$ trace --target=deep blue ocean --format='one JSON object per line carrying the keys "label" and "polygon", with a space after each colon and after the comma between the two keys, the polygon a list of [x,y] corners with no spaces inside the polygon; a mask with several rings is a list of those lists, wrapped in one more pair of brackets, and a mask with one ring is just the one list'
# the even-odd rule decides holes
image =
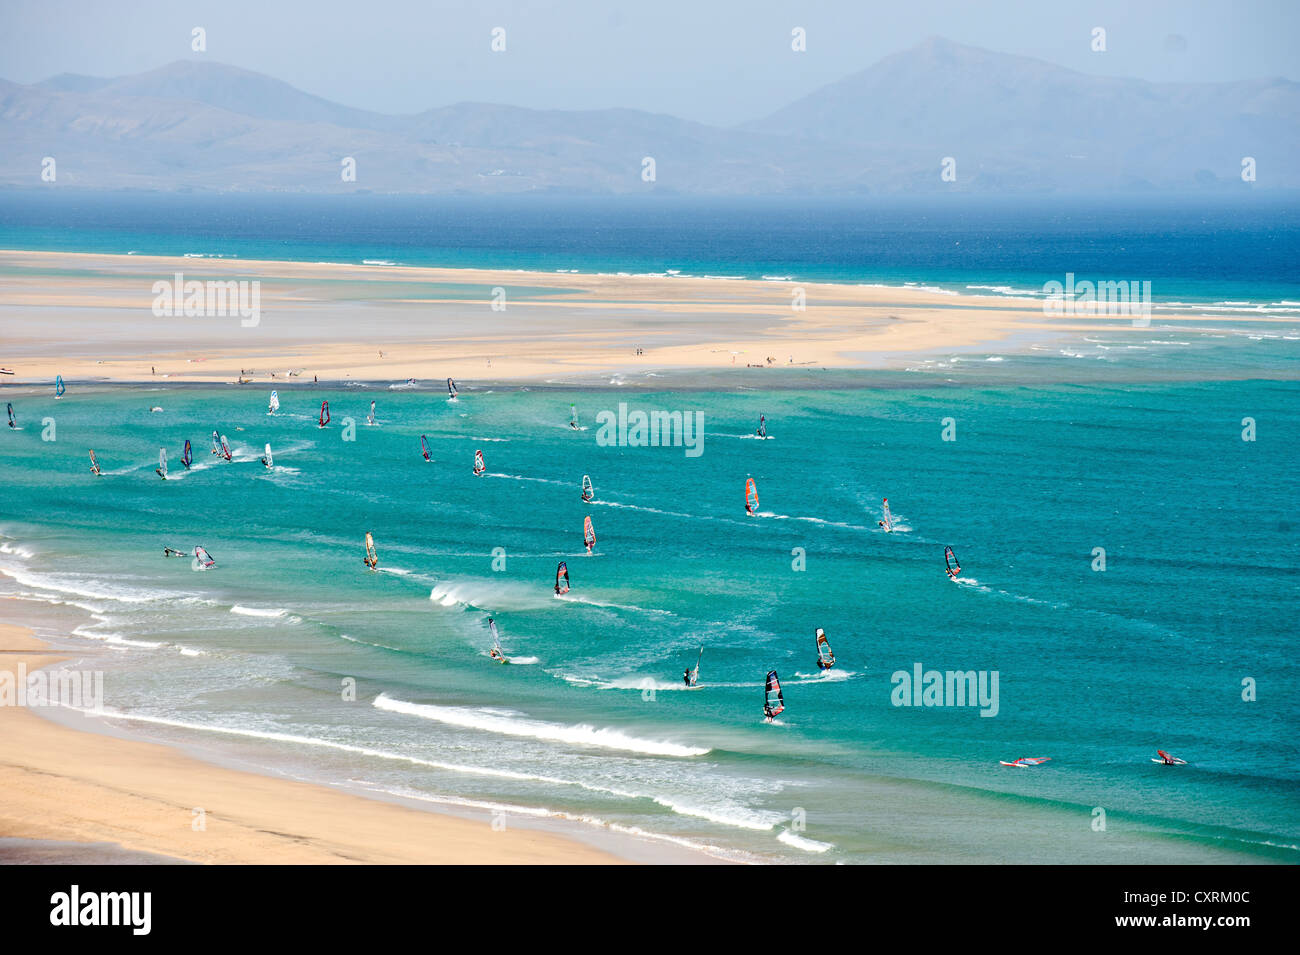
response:
{"label": "deep blue ocean", "polygon": [[44,191],[0,194],[0,248],[38,249],[362,263],[367,260],[431,266],[642,273],[677,270],[690,275],[783,276],[806,280],[930,284],[950,288],[1041,290],[1043,283],[1073,272],[1079,279],[1150,280],[1158,301],[1300,301],[1300,200],[1220,200],[1159,198],[1137,203],[1081,198],[1050,198],[1011,202],[976,198],[726,201],[681,198],[609,200],[545,198],[509,198],[130,195]]}

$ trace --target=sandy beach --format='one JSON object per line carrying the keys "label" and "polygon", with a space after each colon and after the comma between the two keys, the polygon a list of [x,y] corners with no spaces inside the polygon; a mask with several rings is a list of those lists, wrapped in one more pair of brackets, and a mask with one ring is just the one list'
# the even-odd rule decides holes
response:
{"label": "sandy beach", "polygon": [[[923,354],[988,346],[1006,350],[1056,335],[1104,331],[1142,334],[1126,316],[1046,317],[1041,300],[950,293],[934,289],[671,276],[552,273],[0,250],[0,337],[5,343],[0,365],[15,372],[9,384],[46,383],[59,373],[68,381],[233,382],[241,376],[257,383],[405,379],[572,380],[633,370],[745,368],[776,373],[781,367],[874,368],[898,366]],[[183,282],[258,282],[256,325],[234,313],[197,317],[154,315],[154,282],[175,284],[178,272]],[[1160,318],[1231,323],[1221,315],[1207,319],[1191,311]],[[800,290],[806,308],[793,308]]]}
{"label": "sandy beach", "polygon": [[[64,859],[96,858],[105,842],[127,850],[200,863],[315,864],[366,863],[431,864],[600,864],[620,861],[612,855],[554,834],[513,828],[495,831],[488,820],[478,822],[364,798],[321,786],[226,769],[195,760],[169,747],[68,729],[20,706],[0,706],[0,759],[6,783],[0,789],[0,863],[20,852],[13,839],[86,844],[85,857],[61,845]],[[15,674],[24,663],[29,671],[61,661],[28,628],[0,623],[0,673]],[[195,809],[203,809],[205,827],[194,828]]]}

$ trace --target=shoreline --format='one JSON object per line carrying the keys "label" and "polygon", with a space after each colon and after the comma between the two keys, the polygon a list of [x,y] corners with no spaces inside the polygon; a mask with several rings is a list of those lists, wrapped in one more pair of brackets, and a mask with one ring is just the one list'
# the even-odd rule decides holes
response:
{"label": "shoreline", "polygon": [[[231,864],[620,864],[627,860],[584,839],[542,828],[514,826],[498,832],[489,823],[395,799],[369,798],[350,790],[225,766],[197,758],[175,746],[141,740],[122,733],[77,729],[23,707],[0,706],[0,761],[5,765],[6,785],[0,791],[0,862],[53,854],[65,862],[140,854],[168,861]],[[0,672],[14,676],[22,663],[29,672],[68,660],[71,654],[53,648],[26,626],[3,622],[0,626]],[[205,829],[194,829],[195,808],[202,808]]]}
{"label": "shoreline", "polygon": [[[0,268],[12,273],[0,303],[1,366],[15,373],[4,384],[31,386],[62,376],[68,382],[234,383],[241,378],[261,386],[319,383],[481,381],[527,383],[651,374],[818,369],[833,371],[901,369],[921,357],[994,350],[1000,353],[1026,353],[1032,345],[1086,334],[1147,334],[1151,329],[1121,315],[1045,315],[1042,298],[953,293],[927,286],[889,286],[708,277],[447,268],[2,250]],[[246,318],[233,313],[186,317],[155,307],[154,282],[173,284],[178,271],[188,281],[257,282],[257,307]],[[1294,323],[1294,317],[1245,312],[1205,316],[1189,304],[1183,312],[1158,305],[1159,322],[1193,323],[1197,326]]]}

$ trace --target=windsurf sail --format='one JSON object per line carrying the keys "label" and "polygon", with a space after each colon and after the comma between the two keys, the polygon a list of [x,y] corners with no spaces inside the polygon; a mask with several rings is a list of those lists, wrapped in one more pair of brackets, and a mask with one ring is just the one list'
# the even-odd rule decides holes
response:
{"label": "windsurf sail", "polygon": [[825,633],[822,628],[816,628],[816,648],[818,655],[818,659],[817,664],[820,669],[825,670],[829,669],[835,665],[835,657]]}
{"label": "windsurf sail", "polygon": [[155,472],[166,481],[168,472],[167,459],[165,448],[160,448],[159,455],[159,465]]}
{"label": "windsurf sail", "polygon": [[100,466],[98,464],[95,453],[91,448],[89,454],[91,465],[90,469],[92,474],[97,475],[101,474]]}
{"label": "windsurf sail", "polygon": [[746,512],[752,514],[756,513],[759,506],[759,500],[756,488],[756,484],[752,478],[747,478],[745,492],[746,500]]}
{"label": "windsurf sail", "polygon": [[579,423],[575,405],[571,404],[571,416],[570,427],[576,431],[579,427]]}
{"label": "windsurf sail", "polygon": [[886,532],[891,532],[893,528],[893,521],[887,497],[882,500],[883,520],[878,523]]}
{"label": "windsurf sail", "polygon": [[756,431],[756,436],[762,439],[767,439],[767,431],[765,417],[764,415],[760,415],[760,420],[758,428]]}
{"label": "windsurf sail", "polygon": [[212,444],[211,453],[218,456],[221,452],[220,443],[220,437],[217,431],[213,430],[211,437]]}
{"label": "windsurf sail", "polygon": [[426,436],[422,434],[420,440],[423,458],[427,461],[431,461],[431,454],[429,446],[427,442]]}
{"label": "windsurf sail", "polygon": [[331,421],[329,408],[327,400],[323,400],[320,411],[318,425],[320,428],[324,428]]}
{"label": "windsurf sail", "polygon": [[1175,757],[1163,750],[1157,749],[1158,758],[1153,758],[1152,761],[1162,763],[1165,765],[1186,765],[1187,761],[1181,758]]}
{"label": "windsurf sail", "polygon": [[765,685],[764,713],[767,720],[771,721],[784,710],[785,706],[777,672],[773,670],[767,674]]}
{"label": "windsurf sail", "polygon": [[1049,757],[1026,757],[1011,761],[1000,761],[1002,765],[1021,767],[1027,767],[1039,765],[1052,759]]}
{"label": "windsurf sail", "polygon": [[232,452],[225,436],[223,434],[220,438],[220,455],[227,461],[232,461]]}
{"label": "windsurf sail", "polygon": [[368,531],[365,536],[365,543],[366,555],[364,559],[367,566],[372,570],[376,570],[378,561],[372,534]]}
{"label": "windsurf sail", "polygon": [[8,423],[10,428],[16,428],[16,423],[14,411],[12,403],[7,403]]}
{"label": "windsurf sail", "polygon": [[956,579],[961,570],[956,556],[953,550],[950,546],[945,546],[945,558],[947,573],[950,578]]}
{"label": "windsurf sail", "polygon": [[493,645],[490,651],[490,656],[494,659],[500,662],[507,662],[500,644],[498,631],[493,618],[490,617],[488,623],[490,633],[493,641]]}
{"label": "windsurf sail", "polygon": [[583,530],[584,541],[589,554],[592,550],[596,542],[596,538],[592,521],[590,516],[584,517],[584,532]]}
{"label": "windsurf sail", "polygon": [[278,396],[278,391],[273,390],[270,395],[268,407],[268,414],[274,414],[279,411],[280,404]]}
{"label": "windsurf sail", "polygon": [[697,664],[690,673],[689,685],[694,686],[698,685],[699,674],[700,670],[700,665],[702,658],[703,647],[701,647],[697,656]]}
{"label": "windsurf sail", "polygon": [[60,397],[64,394],[66,389],[61,375],[56,375],[55,390],[55,394],[56,398]]}
{"label": "windsurf sail", "polygon": [[449,377],[447,380],[447,384],[449,395],[449,399],[456,399],[458,396],[458,391],[453,379]]}
{"label": "windsurf sail", "polygon": [[476,475],[480,476],[484,473],[486,469],[483,455],[481,450],[476,450],[475,455],[473,473]]}
{"label": "windsurf sail", "polygon": [[557,566],[555,589],[555,593],[558,595],[567,593],[570,588],[569,576],[566,562],[562,561]]}
{"label": "windsurf sail", "polygon": [[373,399],[370,404],[370,409],[367,418],[367,425],[373,425],[376,423],[375,418],[375,409],[376,403]]}
{"label": "windsurf sail", "polygon": [[585,503],[594,500],[594,489],[590,477],[584,474],[582,481],[582,499]]}
{"label": "windsurf sail", "polygon": [[260,460],[269,471],[274,467],[272,451],[269,443],[266,443],[264,451],[264,455]]}
{"label": "windsurf sail", "polygon": [[184,443],[182,463],[186,469],[190,469],[192,462],[192,450],[190,441],[187,438]]}
{"label": "windsurf sail", "polygon": [[193,553],[195,564],[205,569],[209,569],[215,566],[215,562],[203,546],[196,546]]}

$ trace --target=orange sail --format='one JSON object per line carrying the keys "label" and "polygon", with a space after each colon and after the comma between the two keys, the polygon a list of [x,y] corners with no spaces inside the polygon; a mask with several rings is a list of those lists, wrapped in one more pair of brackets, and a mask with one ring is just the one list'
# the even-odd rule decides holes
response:
{"label": "orange sail", "polygon": [[759,506],[759,500],[754,479],[748,478],[746,482],[745,497],[746,495],[746,509],[748,513],[756,513]]}

